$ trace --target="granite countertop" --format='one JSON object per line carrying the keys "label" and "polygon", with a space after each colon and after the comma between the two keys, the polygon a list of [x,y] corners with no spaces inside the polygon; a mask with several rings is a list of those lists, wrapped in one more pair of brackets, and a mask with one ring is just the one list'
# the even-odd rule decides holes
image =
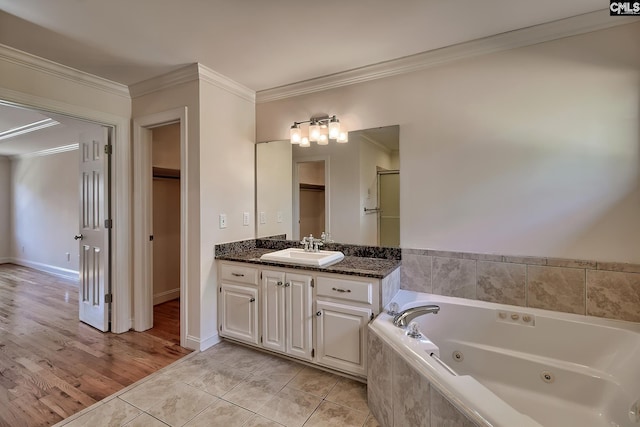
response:
{"label": "granite countertop", "polygon": [[266,266],[280,267],[337,274],[342,274],[383,279],[401,265],[400,259],[391,259],[367,257],[345,256],[343,260],[335,264],[325,267],[304,266],[267,261],[263,261],[259,258],[264,254],[275,251],[274,249],[266,248],[251,248],[248,250],[236,251],[218,255],[214,258],[221,260],[250,263]]}

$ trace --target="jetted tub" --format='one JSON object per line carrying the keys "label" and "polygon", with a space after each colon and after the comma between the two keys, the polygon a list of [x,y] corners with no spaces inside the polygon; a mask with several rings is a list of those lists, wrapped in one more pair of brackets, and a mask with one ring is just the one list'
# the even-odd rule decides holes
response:
{"label": "jetted tub", "polygon": [[512,427],[541,426],[611,427],[616,426],[640,427],[640,325],[634,323],[440,296],[401,290],[394,298],[401,310],[428,304],[440,305],[439,314],[425,314],[414,319],[423,335],[421,339],[410,338],[405,331],[393,325],[391,316],[382,312],[369,328],[395,351],[470,420],[479,425]]}

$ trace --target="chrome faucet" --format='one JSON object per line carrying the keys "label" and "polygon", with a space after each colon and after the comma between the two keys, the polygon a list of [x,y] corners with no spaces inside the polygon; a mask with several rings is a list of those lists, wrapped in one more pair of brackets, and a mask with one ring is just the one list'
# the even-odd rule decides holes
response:
{"label": "chrome faucet", "polygon": [[421,315],[430,313],[437,314],[441,308],[437,305],[426,305],[424,306],[420,306],[407,309],[401,312],[394,316],[393,322],[395,326],[400,327],[405,327],[415,318]]}
{"label": "chrome faucet", "polygon": [[303,237],[303,240],[299,243],[304,246],[304,250],[307,252],[319,252],[319,247],[324,245],[324,244],[321,239],[315,239],[311,233],[307,238],[307,236]]}
{"label": "chrome faucet", "polygon": [[307,252],[311,249],[309,249],[310,242],[306,239],[309,239],[305,236],[300,243],[304,247],[304,251]]}

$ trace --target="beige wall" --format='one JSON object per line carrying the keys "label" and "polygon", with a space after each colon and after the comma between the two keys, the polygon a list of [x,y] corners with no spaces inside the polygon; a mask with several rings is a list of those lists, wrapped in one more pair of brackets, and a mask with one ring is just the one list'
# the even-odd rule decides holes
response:
{"label": "beige wall", "polygon": [[[73,237],[77,234],[79,225],[79,162],[77,150],[44,156],[20,158],[16,158],[11,161],[11,189],[12,257],[21,263],[55,273],[63,273],[77,272],[79,268],[78,244]],[[68,260],[66,253],[71,254]]]}
{"label": "beige wall", "polygon": [[0,263],[7,261],[10,256],[10,241],[11,239],[10,228],[10,159],[4,156],[0,156]]}
{"label": "beige wall", "polygon": [[[256,230],[252,221],[248,226],[243,226],[243,212],[255,213],[255,104],[206,81],[200,81],[200,190],[200,267],[201,287],[200,291],[201,327],[201,336],[204,341],[217,336],[217,272],[213,253],[215,244],[254,238]],[[227,227],[221,230],[218,225],[218,218],[221,213],[227,214]]]}
{"label": "beige wall", "polygon": [[619,48],[621,41],[640,40],[640,23],[636,23],[489,55],[478,56],[413,73],[257,105],[257,140],[284,139],[289,124],[309,111],[337,113],[350,130],[400,124],[401,200],[401,246],[415,248],[636,262],[640,262],[640,139],[639,134],[640,50]]}

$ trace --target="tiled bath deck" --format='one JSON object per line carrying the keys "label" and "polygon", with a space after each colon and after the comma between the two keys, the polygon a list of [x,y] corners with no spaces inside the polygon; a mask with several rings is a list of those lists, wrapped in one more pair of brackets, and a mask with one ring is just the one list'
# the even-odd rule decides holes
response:
{"label": "tiled bath deck", "polygon": [[374,427],[379,425],[368,409],[366,385],[310,367],[228,342],[223,342],[203,352],[190,355],[57,425],[67,427],[90,426],[164,427],[168,426],[275,427],[281,426],[330,427]]}

